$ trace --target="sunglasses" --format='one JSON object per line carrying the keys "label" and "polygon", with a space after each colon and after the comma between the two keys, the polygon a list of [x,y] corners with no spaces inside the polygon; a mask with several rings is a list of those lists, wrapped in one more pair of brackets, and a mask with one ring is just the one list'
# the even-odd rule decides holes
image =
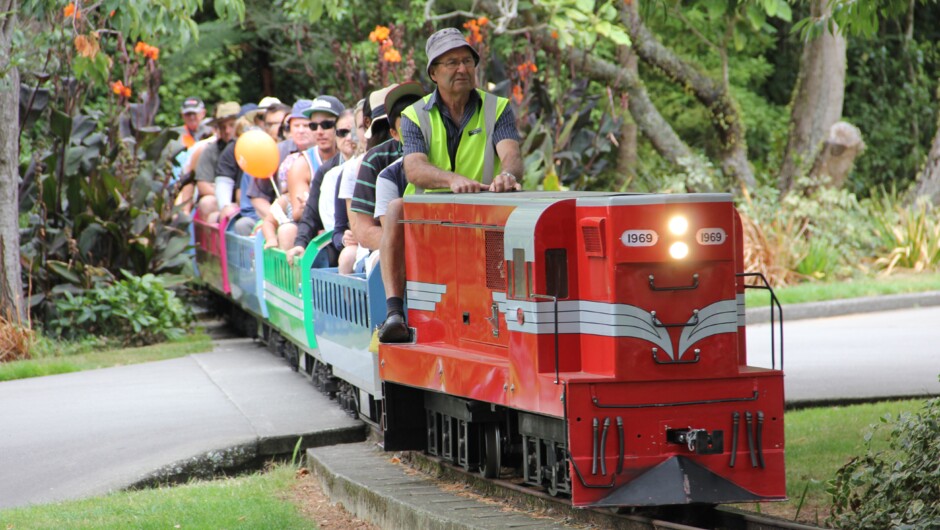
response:
{"label": "sunglasses", "polygon": [[308,126],[312,131],[316,131],[318,128],[322,128],[323,130],[327,130],[332,129],[335,125],[335,120],[326,120],[319,122],[309,122]]}
{"label": "sunglasses", "polygon": [[345,137],[351,133],[351,129],[336,129],[336,136],[340,138],[344,138]]}

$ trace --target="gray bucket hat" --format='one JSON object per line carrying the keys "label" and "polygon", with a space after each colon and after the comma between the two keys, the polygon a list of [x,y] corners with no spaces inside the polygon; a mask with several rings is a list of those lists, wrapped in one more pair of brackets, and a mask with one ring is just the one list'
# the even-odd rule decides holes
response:
{"label": "gray bucket hat", "polygon": [[427,71],[429,78],[431,65],[442,55],[452,50],[462,47],[467,47],[473,55],[475,64],[478,64],[480,59],[478,52],[469,45],[460,30],[452,27],[440,30],[431,35],[426,42],[426,53],[428,58]]}

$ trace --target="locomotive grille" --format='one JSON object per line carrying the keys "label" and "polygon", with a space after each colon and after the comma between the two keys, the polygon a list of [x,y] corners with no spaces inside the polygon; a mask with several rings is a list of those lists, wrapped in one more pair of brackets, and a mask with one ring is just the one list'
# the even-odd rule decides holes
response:
{"label": "locomotive grille", "polygon": [[603,249],[599,226],[582,226],[582,230],[584,241],[584,246],[586,253],[596,255],[603,255]]}
{"label": "locomotive grille", "polygon": [[488,229],[485,233],[486,284],[488,289],[502,291],[506,291],[505,259],[504,255],[503,232]]}

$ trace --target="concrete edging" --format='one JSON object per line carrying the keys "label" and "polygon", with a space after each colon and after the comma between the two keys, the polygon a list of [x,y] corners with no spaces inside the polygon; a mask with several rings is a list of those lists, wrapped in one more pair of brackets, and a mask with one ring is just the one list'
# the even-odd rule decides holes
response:
{"label": "concrete edging", "polygon": [[138,489],[169,484],[179,484],[194,479],[211,479],[222,473],[231,473],[260,468],[269,459],[279,457],[290,457],[301,439],[297,457],[301,458],[308,449],[339,444],[363,442],[368,434],[368,426],[363,424],[356,427],[333,429],[295,435],[261,437],[253,441],[233,446],[207,451],[201,454],[163,466],[143,476],[123,489]]}

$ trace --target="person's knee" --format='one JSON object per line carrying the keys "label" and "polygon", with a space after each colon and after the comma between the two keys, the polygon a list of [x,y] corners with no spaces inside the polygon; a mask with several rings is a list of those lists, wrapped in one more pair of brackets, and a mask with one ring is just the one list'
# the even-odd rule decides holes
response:
{"label": "person's knee", "polygon": [[280,249],[287,250],[293,247],[297,232],[297,228],[296,224],[291,223],[279,226],[277,231],[278,245]]}
{"label": "person's knee", "polygon": [[214,196],[203,196],[198,200],[197,210],[199,218],[204,219],[208,219],[210,215],[218,211],[218,202]]}
{"label": "person's knee", "polygon": [[358,249],[358,245],[345,246],[338,257],[338,272],[341,274],[352,274],[356,260],[356,257]]}
{"label": "person's knee", "polygon": [[242,236],[250,236],[253,229],[256,223],[257,222],[249,217],[241,217],[236,221],[234,229],[235,233]]}

